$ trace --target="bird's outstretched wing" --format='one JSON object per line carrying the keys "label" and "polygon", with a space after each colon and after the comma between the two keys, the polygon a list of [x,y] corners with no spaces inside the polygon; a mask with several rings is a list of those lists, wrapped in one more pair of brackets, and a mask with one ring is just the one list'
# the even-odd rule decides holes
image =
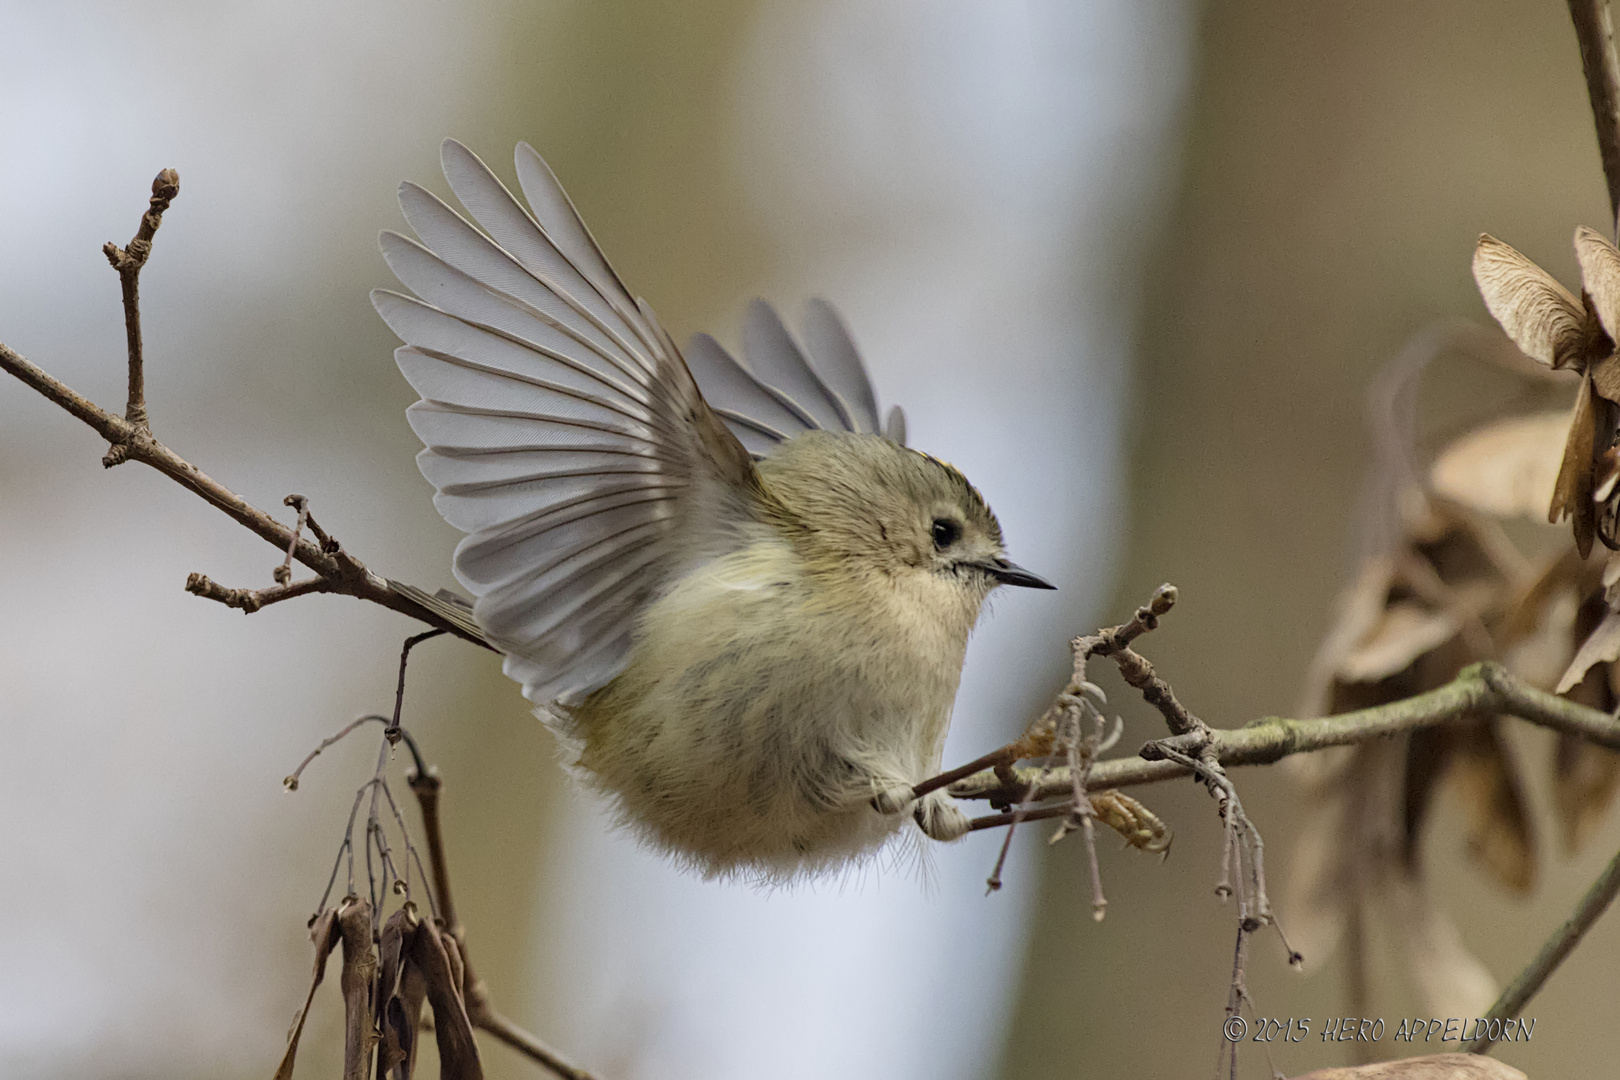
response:
{"label": "bird's outstretched wing", "polygon": [[484,633],[507,653],[505,670],[534,702],[574,698],[608,681],[623,668],[637,614],[688,567],[740,545],[742,528],[752,519],[758,480],[745,450],[710,411],[678,351],[649,308],[626,291],[545,162],[525,143],[516,148],[516,170],[530,209],[526,210],[471,150],[447,139],[440,154],[447,181],[482,232],[435,196],[408,182],[399,189],[402,210],[421,243],[387,231],[380,238],[385,259],[415,298],[381,290],[372,293],[376,309],[405,344],[394,353],[399,367],[423,399],[407,410],[411,425],[426,446],[417,459],[445,519],[468,534],[455,550],[455,575],[476,598],[472,615]]}
{"label": "bird's outstretched wing", "polygon": [[735,359],[708,334],[695,335],[685,355],[707,401],[754,457],[764,457],[780,442],[811,429],[883,435],[904,446],[906,425],[900,407],[891,408],[887,424],[880,427],[875,396],[860,356],[842,320],[827,302],[814,299],[808,306],[803,334],[808,356],[794,340],[773,308],[757,299],[749,307],[744,328],[744,363]]}

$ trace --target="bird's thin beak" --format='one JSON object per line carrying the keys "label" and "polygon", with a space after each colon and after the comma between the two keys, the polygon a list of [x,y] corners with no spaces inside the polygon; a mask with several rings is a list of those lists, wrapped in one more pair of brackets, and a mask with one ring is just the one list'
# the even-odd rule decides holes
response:
{"label": "bird's thin beak", "polygon": [[1003,558],[998,558],[985,564],[985,570],[1000,584],[1050,590],[1055,590],[1056,586],[1039,576]]}

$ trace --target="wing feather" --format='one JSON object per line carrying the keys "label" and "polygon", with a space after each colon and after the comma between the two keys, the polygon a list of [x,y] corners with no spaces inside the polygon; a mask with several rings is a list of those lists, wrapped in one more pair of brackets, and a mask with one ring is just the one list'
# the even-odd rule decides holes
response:
{"label": "wing feather", "polygon": [[[560,281],[531,268],[539,261],[534,252],[527,262],[485,235],[430,192],[407,182],[400,185],[400,202],[407,222],[426,247],[448,264],[462,270],[489,289],[512,296],[538,310],[609,357],[626,372],[651,385],[652,367],[629,341],[621,320],[604,320],[573,295],[587,287],[577,274]],[[506,237],[507,242],[522,251],[525,246],[521,237]],[[532,246],[547,244],[542,235]]]}
{"label": "wing feather", "polygon": [[520,142],[515,149],[514,158],[519,181],[540,228],[552,241],[559,252],[615,311],[623,319],[637,329],[642,340],[658,351],[658,337],[610,264],[547,163],[527,142]]}
{"label": "wing feather", "polygon": [[791,410],[801,417],[807,426],[824,430],[854,430],[802,353],[773,307],[757,298],[750,303],[744,322],[744,355],[750,369]]}
{"label": "wing feather", "polygon": [[804,336],[813,368],[844,408],[851,430],[874,434],[881,433],[878,409],[874,393],[858,351],[844,323],[833,307],[823,299],[812,299],[807,306],[804,327]]}
{"label": "wing feather", "polygon": [[774,310],[758,299],[750,305],[744,327],[745,363],[737,361],[709,335],[695,335],[685,353],[692,373],[716,412],[754,458],[764,457],[780,443],[809,430],[846,431],[861,434],[881,434],[904,445],[904,424],[880,427],[876,398],[859,354],[841,320],[826,301],[813,301],[808,308],[804,336],[810,350],[808,358],[791,336]]}
{"label": "wing feather", "polygon": [[474,595],[473,620],[507,655],[506,667],[533,700],[571,699],[607,682],[624,667],[639,614],[686,570],[741,544],[756,521],[757,481],[746,452],[705,403],[683,359],[648,306],[631,299],[543,162],[526,147],[519,148],[517,168],[533,214],[465,147],[447,140],[442,157],[450,187],[485,232],[415,184],[401,185],[401,207],[421,242],[386,233],[380,241],[386,261],[415,298],[378,290],[372,302],[403,342],[395,361],[422,398],[407,413],[425,448],[417,459],[445,519],[467,533],[454,558],[457,577]]}

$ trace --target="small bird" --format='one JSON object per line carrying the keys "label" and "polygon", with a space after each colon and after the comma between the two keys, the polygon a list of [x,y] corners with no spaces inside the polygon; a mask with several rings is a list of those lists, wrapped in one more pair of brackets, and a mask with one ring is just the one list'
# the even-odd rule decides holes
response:
{"label": "small bird", "polygon": [[756,300],[745,321],[745,365],[704,334],[680,351],[644,301],[631,298],[542,157],[525,143],[516,147],[516,171],[528,210],[467,147],[447,139],[440,154],[448,185],[483,231],[417,184],[400,185],[403,216],[422,242],[384,231],[379,243],[390,268],[415,297],[378,289],[373,305],[402,341],[396,363],[422,399],[407,410],[438,511],[466,535],[455,550],[454,574],[473,595],[476,626],[505,653],[504,669],[563,739],[565,758],[643,839],[703,873],[781,881],[838,867],[882,847],[909,811],[927,837],[948,841],[966,833],[969,820],[942,789],[915,799],[912,785],[937,772],[970,633],[990,592],[999,585],[1054,587],[1008,560],[999,524],[981,495],[955,467],[905,446],[904,416],[896,407],[882,428],[872,386],[844,324],[826,303],[809,304],[804,354],[770,307]]}

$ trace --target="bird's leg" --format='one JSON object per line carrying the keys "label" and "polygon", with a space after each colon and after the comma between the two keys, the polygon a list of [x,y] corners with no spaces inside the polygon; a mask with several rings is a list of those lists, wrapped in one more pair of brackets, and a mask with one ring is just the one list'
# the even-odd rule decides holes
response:
{"label": "bird's leg", "polygon": [[881,814],[888,815],[900,813],[915,800],[912,786],[908,783],[900,782],[883,787],[871,799],[871,805]]}

